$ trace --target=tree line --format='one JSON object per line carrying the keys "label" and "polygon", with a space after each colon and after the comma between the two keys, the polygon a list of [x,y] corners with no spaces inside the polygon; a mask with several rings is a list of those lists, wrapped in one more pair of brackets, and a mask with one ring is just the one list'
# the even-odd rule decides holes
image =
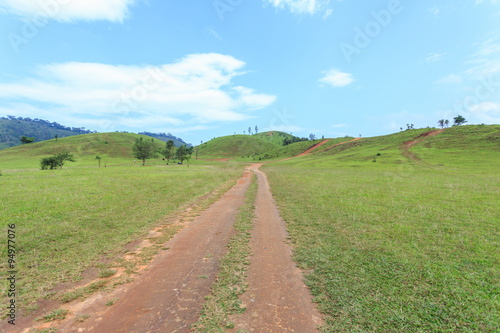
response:
{"label": "tree line", "polygon": [[194,147],[189,147],[186,145],[182,145],[176,148],[173,140],[168,140],[163,148],[157,146],[153,138],[150,139],[152,140],[141,138],[136,139],[133,148],[134,157],[142,161],[142,165],[144,166],[147,159],[156,158],[161,154],[167,165],[169,165],[170,160],[174,158],[180,162],[178,163],[182,165],[185,160],[189,165],[189,160],[190,160],[194,151]]}

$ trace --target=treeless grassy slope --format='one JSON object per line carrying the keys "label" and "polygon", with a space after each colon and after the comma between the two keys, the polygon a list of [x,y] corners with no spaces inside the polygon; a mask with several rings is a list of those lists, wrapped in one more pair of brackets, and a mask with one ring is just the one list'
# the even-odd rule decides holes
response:
{"label": "treeless grassy slope", "polygon": [[409,149],[426,164],[417,164],[403,155],[400,148],[403,143],[418,137],[430,129],[413,130],[377,138],[368,138],[296,159],[267,164],[262,168],[268,175],[271,188],[294,244],[294,258],[307,273],[307,282],[327,319],[326,332],[349,331],[417,332],[422,331],[471,331],[494,332],[500,329],[500,225],[498,221],[500,203],[499,126],[464,126],[447,129],[442,133],[422,140]]}

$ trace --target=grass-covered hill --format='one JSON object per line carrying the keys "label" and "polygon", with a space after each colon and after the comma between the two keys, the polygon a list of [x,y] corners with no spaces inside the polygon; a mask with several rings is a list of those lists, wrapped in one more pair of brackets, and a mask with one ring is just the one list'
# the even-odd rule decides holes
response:
{"label": "grass-covered hill", "polygon": [[267,174],[272,192],[287,226],[298,266],[307,271],[306,282],[326,320],[325,332],[485,332],[498,332],[500,328],[500,237],[499,211],[500,203],[500,125],[481,126],[472,125],[448,128],[441,132],[436,129],[415,129],[384,136],[361,139],[337,146],[332,140],[310,155],[266,164],[261,168]]}
{"label": "grass-covered hill", "polygon": [[199,147],[198,157],[204,159],[233,158],[238,160],[251,162],[256,161],[290,157],[301,153],[322,140],[296,142],[288,145],[283,145],[284,139],[300,139],[289,134],[275,131],[248,135],[233,135],[216,138],[202,144]]}
{"label": "grass-covered hill", "polygon": [[[144,137],[150,140],[151,138],[143,135],[128,133],[94,133],[67,137],[56,140],[53,139],[0,150],[0,170],[11,169],[34,168],[39,168],[41,158],[56,153],[67,151],[71,153],[75,156],[76,162],[67,162],[67,165],[72,167],[79,166],[97,165],[96,155],[102,156],[102,164],[114,165],[125,163],[133,163],[134,158],[132,150],[136,138]],[[165,147],[165,142],[155,139],[158,147]]]}
{"label": "grass-covered hill", "polygon": [[[332,140],[316,150],[310,156],[300,158],[307,164],[306,160],[314,159],[319,164],[344,166],[349,165],[356,167],[371,165],[375,167],[385,164],[405,164],[412,162],[434,165],[459,165],[481,163],[486,163],[492,166],[497,165],[500,157],[500,125],[469,125],[448,128],[436,135],[425,137],[419,137],[431,131],[437,130],[428,128],[409,130],[383,136],[364,138],[344,144],[335,146],[338,140]],[[404,144],[416,138],[416,143],[409,148],[413,161],[404,154]]]}
{"label": "grass-covered hill", "polygon": [[[60,138],[97,132],[91,131],[84,128],[70,127],[64,126],[58,123],[36,118],[35,119],[10,116],[0,118],[0,149],[4,149],[21,145],[20,139],[22,136],[35,137],[35,142],[39,142],[54,139],[56,135]],[[138,134],[146,135],[165,142],[169,140],[174,140],[175,146],[179,146],[187,143],[180,138],[176,137],[169,133],[160,133],[142,132]]]}

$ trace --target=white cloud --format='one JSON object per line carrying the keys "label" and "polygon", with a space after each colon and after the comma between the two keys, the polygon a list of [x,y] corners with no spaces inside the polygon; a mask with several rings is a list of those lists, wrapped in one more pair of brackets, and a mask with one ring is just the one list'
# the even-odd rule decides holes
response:
{"label": "white cloud", "polygon": [[425,59],[424,59],[426,63],[431,63],[443,60],[445,58],[446,54],[444,53],[432,52],[434,53],[429,53]]}
{"label": "white cloud", "polygon": [[161,126],[185,126],[204,125],[216,122],[238,121],[249,118],[252,111],[264,108],[275,102],[275,96],[256,93],[251,88],[232,85],[233,78],[242,74],[245,63],[230,56],[211,53],[213,54],[192,54],[174,63],[158,66],[125,66],[75,62],[40,66],[33,77],[17,82],[0,83],[0,107],[7,114],[20,114],[27,104],[37,110],[37,116],[51,119],[60,118],[54,116],[72,117],[74,123],[85,125],[93,129],[104,130],[108,127],[117,127],[121,125],[131,128],[144,129]]}
{"label": "white cloud", "polygon": [[320,12],[325,12],[324,18],[328,17],[331,13],[330,9],[328,9],[328,5],[331,0],[264,0],[265,2],[270,4],[275,7],[281,9],[288,9],[290,12],[298,14],[305,14],[314,15]]}
{"label": "white cloud", "polygon": [[346,124],[333,124],[332,123],[331,128],[343,128],[347,126]]}
{"label": "white cloud", "polygon": [[469,75],[470,75],[476,79],[480,77],[491,76],[496,74],[500,72],[500,38],[497,37],[496,39],[492,38],[485,40],[478,44],[477,51],[469,57],[469,59],[466,64],[474,66],[464,72]]}
{"label": "white cloud", "polygon": [[463,82],[463,80],[461,76],[453,74],[452,74],[442,77],[434,82],[433,84],[436,85],[442,85],[455,84],[459,84]]}
{"label": "white cloud", "polygon": [[114,22],[121,22],[128,16],[130,8],[136,0],[41,0],[0,0],[0,9],[12,14],[27,18],[43,17],[63,22],[69,22],[85,20],[106,20]]}
{"label": "white cloud", "polygon": [[[491,1],[486,1],[487,2],[492,3],[490,4],[495,4],[500,3],[500,1],[498,0],[489,0]],[[476,5],[483,4],[485,2],[484,0],[476,0],[475,3]]]}
{"label": "white cloud", "polygon": [[500,104],[492,102],[484,102],[473,106],[469,109],[471,117],[472,117],[479,122],[488,123],[493,123],[500,124]]}
{"label": "white cloud", "polygon": [[335,69],[332,69],[325,72],[325,76],[318,80],[322,83],[330,85],[334,87],[342,87],[346,86],[354,82],[352,75],[353,74],[341,72],[340,71]]}

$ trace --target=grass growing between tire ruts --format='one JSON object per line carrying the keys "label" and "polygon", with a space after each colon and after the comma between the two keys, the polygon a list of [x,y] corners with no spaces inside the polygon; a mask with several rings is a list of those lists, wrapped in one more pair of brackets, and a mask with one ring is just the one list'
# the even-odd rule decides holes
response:
{"label": "grass growing between tire ruts", "polygon": [[218,274],[215,282],[211,288],[211,293],[207,298],[201,314],[200,321],[193,325],[197,332],[220,332],[233,327],[233,325],[229,320],[230,315],[244,311],[239,300],[239,296],[247,290],[246,275],[249,263],[248,257],[251,251],[249,242],[251,238],[250,230],[253,228],[253,224],[257,186],[255,175],[253,175],[252,181],[245,195],[246,199],[244,204],[240,209],[235,221],[234,227],[237,232],[230,240],[228,245],[229,251],[227,255],[220,261]]}

